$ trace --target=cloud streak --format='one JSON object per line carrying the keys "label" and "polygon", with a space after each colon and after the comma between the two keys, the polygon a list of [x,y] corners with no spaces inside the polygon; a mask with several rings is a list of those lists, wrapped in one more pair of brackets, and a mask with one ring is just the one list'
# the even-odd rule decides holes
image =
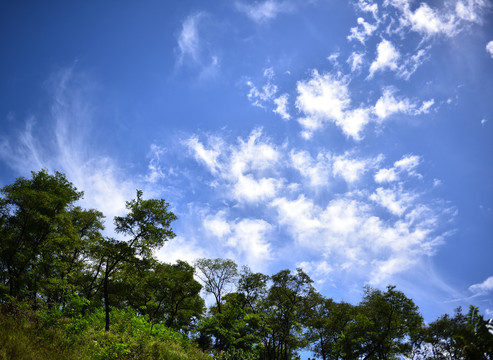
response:
{"label": "cloud streak", "polygon": [[247,3],[238,1],[235,4],[238,11],[242,12],[253,21],[261,24],[270,21],[274,19],[279,15],[285,13],[289,13],[294,11],[294,7],[291,2],[287,1],[265,0],[267,1],[256,2],[252,4]]}
{"label": "cloud streak", "polygon": [[[153,193],[147,182],[159,176],[156,168],[150,170],[148,181],[130,176],[109,157],[99,155],[91,145],[91,130],[97,117],[93,100],[97,86],[86,76],[72,68],[63,68],[52,75],[47,83],[51,103],[49,114],[41,114],[42,118],[46,116],[51,120],[48,126],[38,127],[34,116],[27,119],[25,128],[18,136],[16,140],[3,139],[0,149],[0,157],[20,174],[26,176],[32,171],[38,171],[43,168],[52,171],[62,171],[78,189],[85,191],[84,197],[80,202],[85,208],[95,208],[103,212],[107,219],[108,233],[112,233],[112,220],[114,216],[124,214],[126,201],[135,197],[135,189],[151,190],[145,194]],[[53,141],[45,141],[41,139],[53,139]]]}
{"label": "cloud streak", "polygon": [[215,76],[219,70],[220,66],[220,59],[217,54],[213,51],[211,47],[204,39],[203,30],[208,14],[204,12],[198,12],[188,16],[182,23],[182,26],[177,39],[177,48],[178,56],[176,64],[177,68],[198,69],[199,73],[199,78],[204,79]]}

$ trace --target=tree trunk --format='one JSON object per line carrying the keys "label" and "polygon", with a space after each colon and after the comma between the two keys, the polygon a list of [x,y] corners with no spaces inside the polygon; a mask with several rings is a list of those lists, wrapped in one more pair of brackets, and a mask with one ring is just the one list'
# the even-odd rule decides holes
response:
{"label": "tree trunk", "polygon": [[106,273],[105,275],[103,289],[104,294],[105,312],[105,332],[109,331],[110,319],[109,315],[110,309],[109,299],[108,286],[108,277]]}

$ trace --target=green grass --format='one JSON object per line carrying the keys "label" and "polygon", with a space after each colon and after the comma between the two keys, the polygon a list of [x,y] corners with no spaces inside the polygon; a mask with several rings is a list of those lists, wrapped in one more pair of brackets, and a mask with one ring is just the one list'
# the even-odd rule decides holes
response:
{"label": "green grass", "polygon": [[111,328],[109,332],[104,331],[104,313],[98,310],[85,316],[67,317],[61,316],[54,311],[46,312],[18,311],[14,314],[0,313],[0,360],[63,360],[67,359],[96,360],[209,360],[212,358],[199,350],[183,335],[159,324],[155,325],[151,333],[150,324],[145,317],[136,315],[131,311],[114,309],[111,313]]}

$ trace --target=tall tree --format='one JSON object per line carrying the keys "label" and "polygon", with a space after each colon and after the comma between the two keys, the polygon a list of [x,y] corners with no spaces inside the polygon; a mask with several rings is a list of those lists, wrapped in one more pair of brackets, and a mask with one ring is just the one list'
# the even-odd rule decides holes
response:
{"label": "tall tree", "polygon": [[264,338],[264,359],[275,360],[291,360],[295,355],[297,350],[305,346],[305,341],[302,333],[303,325],[301,321],[304,315],[307,296],[313,291],[312,285],[312,281],[307,274],[298,268],[293,275],[289,270],[283,270],[271,276],[272,283],[264,305],[264,311],[266,315],[266,320],[269,331]]}
{"label": "tall tree", "polygon": [[[55,254],[63,252],[63,248],[66,244],[61,237],[60,230],[67,227],[71,217],[69,213],[74,207],[74,203],[82,197],[83,193],[78,191],[67,179],[64,175],[58,172],[51,176],[45,169],[38,172],[32,172],[31,179],[20,177],[13,184],[5,186],[1,189],[0,212],[0,235],[2,240],[0,247],[0,264],[2,285],[9,296],[26,299],[30,299],[35,302],[38,298],[41,283],[53,272]],[[92,213],[96,215],[89,226],[100,228],[98,222],[101,214]]]}
{"label": "tall tree", "polygon": [[307,306],[308,308],[304,323],[306,327],[306,336],[311,344],[311,349],[315,355],[323,360],[349,359],[353,353],[355,353],[348,328],[352,321],[354,321],[355,307],[348,303],[343,302],[339,303],[335,302],[331,299],[325,298],[317,292],[312,292],[309,297]]}
{"label": "tall tree", "polygon": [[489,360],[493,359],[493,334],[489,333],[486,321],[480,313],[478,307],[470,306],[469,310],[467,314],[463,314],[460,307],[456,309],[454,316],[446,314],[441,316],[436,320],[428,325],[424,330],[423,341],[420,348],[420,355],[422,359],[451,360]]}
{"label": "tall tree", "polygon": [[108,331],[110,326],[109,317],[110,307],[109,284],[113,275],[120,265],[141,259],[152,258],[152,251],[162,246],[166,241],[175,237],[171,224],[177,218],[169,209],[169,204],[162,199],[152,199],[144,200],[142,191],[138,190],[136,199],[127,202],[126,207],[128,211],[127,215],[115,217],[114,221],[116,233],[123,235],[126,240],[118,240],[111,238],[103,238],[95,249],[95,254],[97,266],[96,274],[100,279],[98,290],[102,290],[105,307],[105,330]]}
{"label": "tall tree", "polygon": [[256,314],[260,311],[260,304],[265,298],[267,294],[267,283],[270,277],[261,273],[253,273],[247,265],[242,268],[238,282],[238,292],[243,295],[247,306],[248,306],[250,311]]}
{"label": "tall tree", "polygon": [[217,258],[215,259],[209,259],[203,258],[197,260],[195,264],[197,270],[197,275],[204,284],[204,288],[206,292],[211,293],[214,297],[216,302],[217,310],[220,314],[222,311],[222,299],[225,294],[229,292],[236,281],[238,274],[237,265],[233,260]]}
{"label": "tall tree", "polygon": [[118,283],[119,290],[116,294],[118,297],[115,302],[119,302],[121,306],[129,305],[143,314],[147,314],[152,324],[162,322],[167,326],[176,330],[187,331],[194,325],[204,312],[204,301],[200,296],[201,284],[194,279],[194,268],[186,262],[178,260],[175,264],[162,263],[156,260],[150,261],[140,261],[137,267],[134,263],[126,264],[122,271],[118,273],[118,278],[113,281]]}
{"label": "tall tree", "polygon": [[418,308],[411,299],[407,298],[402,292],[396,290],[394,286],[388,286],[387,291],[383,292],[380,290],[367,287],[365,291],[365,295],[359,306],[359,317],[357,318],[355,326],[359,327],[359,331],[364,331],[364,336],[361,343],[361,359],[367,359],[386,360],[399,358],[399,356],[407,356],[411,350],[411,343],[407,340],[421,329],[423,320],[418,311]]}

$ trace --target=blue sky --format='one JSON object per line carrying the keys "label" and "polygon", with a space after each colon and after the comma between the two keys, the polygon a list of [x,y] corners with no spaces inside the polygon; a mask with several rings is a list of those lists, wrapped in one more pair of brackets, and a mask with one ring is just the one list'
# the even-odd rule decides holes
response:
{"label": "blue sky", "polygon": [[489,317],[493,317],[493,99],[493,4],[487,0],[415,1],[402,0],[341,2],[332,0],[190,1],[3,2],[0,12],[0,185],[42,168],[61,171],[86,195],[81,205],[101,209],[109,219],[125,210],[123,205],[141,188],[147,197],[165,197],[179,218],[173,227],[178,236],[157,253],[162,261],[203,257],[227,257],[269,275],[286,268],[303,267],[326,297],[358,303],[365,283],[380,288],[392,283],[414,299],[428,322],[460,305],[476,304]]}

